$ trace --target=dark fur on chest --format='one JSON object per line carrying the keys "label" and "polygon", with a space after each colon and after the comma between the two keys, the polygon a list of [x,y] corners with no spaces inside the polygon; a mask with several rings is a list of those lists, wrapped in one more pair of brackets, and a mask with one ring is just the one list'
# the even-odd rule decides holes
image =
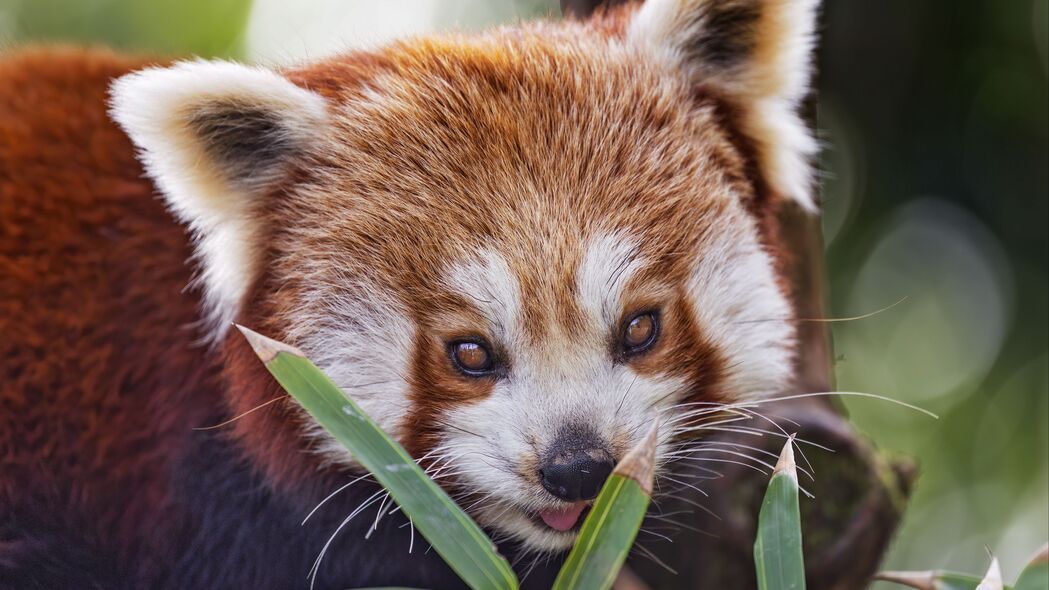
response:
{"label": "dark fur on chest", "polygon": [[[0,588],[82,588],[115,589],[250,588],[255,590],[310,588],[308,574],[326,542],[348,515],[380,489],[376,484],[363,480],[341,492],[316,512],[304,526],[302,521],[318,500],[304,496],[322,497],[354,478],[349,475],[303,486],[318,493],[296,497],[276,492],[256,474],[222,435],[201,432],[185,461],[173,467],[175,486],[172,505],[155,513],[155,533],[167,538],[150,540],[150,545],[162,547],[160,551],[143,549],[126,558],[106,549],[106,539],[90,538],[64,523],[50,522],[46,508],[7,520],[0,540],[13,550],[8,561],[0,562]],[[357,515],[335,537],[320,567],[313,587],[320,590],[384,586],[401,586],[439,590],[465,588],[463,583],[417,531],[410,554],[411,533],[405,516],[399,512],[384,516],[368,539],[364,537],[376,519],[378,501]],[[526,579],[523,588],[549,588],[562,560],[541,560]],[[527,557],[519,570],[531,565],[533,558]],[[513,560],[513,549],[503,548]],[[387,501],[384,512],[394,507]]]}

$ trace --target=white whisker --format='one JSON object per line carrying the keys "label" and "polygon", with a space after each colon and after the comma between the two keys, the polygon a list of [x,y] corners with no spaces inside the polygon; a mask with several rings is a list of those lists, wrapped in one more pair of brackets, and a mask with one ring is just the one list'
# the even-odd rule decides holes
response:
{"label": "white whisker", "polygon": [[306,516],[300,525],[305,525],[306,523],[313,515],[317,510],[336,495],[363,479],[370,477],[370,474],[367,473],[360,476],[341,486],[334,491],[318,503]]}
{"label": "white whisker", "polygon": [[310,581],[310,590],[314,587],[321,563],[325,555],[331,544],[340,531],[355,517],[372,504],[386,491],[381,490],[378,492],[374,493],[344,519],[328,539],[327,539],[307,576]]}

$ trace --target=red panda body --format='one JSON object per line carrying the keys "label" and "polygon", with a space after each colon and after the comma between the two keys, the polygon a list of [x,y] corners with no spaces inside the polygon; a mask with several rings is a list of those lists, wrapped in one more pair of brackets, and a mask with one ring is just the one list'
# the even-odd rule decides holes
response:
{"label": "red panda body", "polygon": [[[29,50],[0,60],[0,120],[0,275],[0,320],[3,379],[0,392],[0,588],[290,588],[302,585],[325,541],[344,516],[376,491],[366,484],[333,502],[302,526],[302,517],[346,478],[314,473],[278,490],[236,448],[227,428],[199,432],[233,416],[224,395],[221,355],[199,341],[199,298],[186,289],[192,275],[190,238],[163,205],[135,157],[131,143],[107,115],[107,93],[112,80],[147,64],[141,60],[73,49]],[[362,530],[344,530],[317,577],[318,589],[406,581],[435,588],[461,585],[436,555],[419,550],[394,560],[366,558],[352,546],[365,545],[369,557],[407,548],[408,537],[397,514],[366,542]],[[278,394],[261,373],[254,375],[271,395]]]}
{"label": "red panda body", "polygon": [[[229,325],[235,321],[300,347],[412,453],[501,543],[533,588],[547,587],[604,477],[652,421],[661,421],[660,466],[684,455],[675,437],[699,430],[715,409],[789,388],[795,339],[771,211],[789,200],[811,209],[806,161],[813,142],[795,110],[805,91],[815,6],[811,0],[649,0],[587,21],[526,25],[470,36],[424,38],[278,71],[223,62],[183,62],[159,66],[103,52],[32,49],[0,60],[0,588],[304,587],[311,572],[318,589],[390,585],[443,588],[462,584],[436,554],[422,549],[373,483],[355,480],[360,467],[285,396]],[[365,517],[343,520],[363,505]]]}
{"label": "red panda body", "polygon": [[[208,420],[218,374],[193,345],[194,334],[180,327],[195,320],[196,300],[179,294],[191,275],[185,261],[190,251],[185,231],[172,221],[136,162],[131,144],[106,115],[106,96],[112,79],[145,64],[105,53],[42,49],[4,57],[0,64],[0,262],[3,266],[0,305],[4,373],[0,435],[0,509],[3,513],[5,567],[61,567],[68,534],[81,535],[103,551],[134,553],[150,538],[143,529],[158,526],[157,509],[170,501],[170,456],[188,447],[189,425]],[[34,531],[39,514],[52,522]],[[0,578],[15,588],[8,571]]]}

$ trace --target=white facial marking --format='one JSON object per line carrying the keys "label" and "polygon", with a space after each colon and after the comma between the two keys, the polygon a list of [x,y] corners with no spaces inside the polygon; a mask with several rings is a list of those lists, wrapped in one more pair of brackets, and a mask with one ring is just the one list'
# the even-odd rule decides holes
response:
{"label": "white facial marking", "polygon": [[[767,396],[783,390],[792,372],[794,333],[791,308],[777,284],[772,260],[759,243],[752,221],[739,212],[735,223],[724,225],[722,231],[713,233],[713,240],[699,259],[690,277],[687,287],[699,325],[729,363],[722,388],[742,398]],[[725,226],[734,227],[730,232]]]}
{"label": "white facial marking", "polygon": [[[294,323],[289,326],[288,340],[298,343],[304,353],[338,385],[386,432],[398,437],[403,417],[410,409],[407,376],[414,347],[415,327],[400,304],[366,281],[347,278],[336,294],[320,286],[308,294]],[[330,463],[357,467],[353,457],[318,424],[307,434],[316,439],[318,452]]]}
{"label": "white facial marking", "polygon": [[577,288],[581,306],[586,313],[589,320],[596,322],[603,328],[617,323],[622,312],[622,296],[628,282],[638,270],[644,266],[644,260],[639,256],[636,245],[631,239],[614,234],[603,234],[592,241],[578,270]]}
{"label": "white facial marking", "polygon": [[487,249],[479,252],[474,258],[453,266],[446,276],[445,283],[449,289],[462,295],[485,317],[491,331],[492,338],[502,342],[516,342],[522,337],[523,329],[521,322],[521,296],[518,281],[504,258],[496,252]]}

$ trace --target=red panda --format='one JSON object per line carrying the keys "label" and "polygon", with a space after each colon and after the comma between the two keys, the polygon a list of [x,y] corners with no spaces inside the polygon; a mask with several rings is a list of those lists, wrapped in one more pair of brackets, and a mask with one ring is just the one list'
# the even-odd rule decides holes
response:
{"label": "red panda", "polygon": [[[797,109],[807,92],[816,0],[651,0],[606,11],[586,21],[538,22],[467,35],[424,37],[278,70],[219,61],[155,62],[78,49],[27,49],[0,59],[0,588],[296,588],[339,588],[388,585],[459,587],[462,583],[420,541],[410,553],[410,531],[374,485],[358,479],[359,466],[283,394],[230,325],[235,321],[301,348],[382,426],[397,437],[526,570],[532,555],[558,555],[570,547],[587,506],[614,464],[656,419],[662,423],[661,470],[695,408],[774,394],[790,387],[795,343],[791,321],[792,314],[772,212],[784,204],[814,210],[809,159],[816,145]],[[548,586],[558,557],[526,579],[526,586]],[[374,515],[346,520],[362,504]]]}

